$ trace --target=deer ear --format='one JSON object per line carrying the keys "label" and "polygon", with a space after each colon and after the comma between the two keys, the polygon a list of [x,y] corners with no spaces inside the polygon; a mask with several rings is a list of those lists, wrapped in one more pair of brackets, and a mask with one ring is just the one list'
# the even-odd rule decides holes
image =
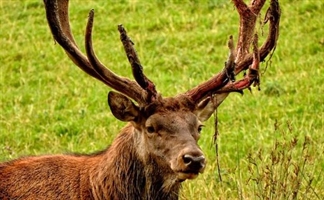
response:
{"label": "deer ear", "polygon": [[135,121],[139,114],[139,109],[130,99],[123,95],[119,93],[113,92],[109,92],[108,95],[108,104],[114,116],[118,119],[122,121]]}
{"label": "deer ear", "polygon": [[223,93],[221,94],[216,94],[211,97],[208,97],[200,102],[197,106],[194,112],[200,121],[203,121],[201,122],[208,120],[217,108],[223,101],[228,95],[230,93]]}

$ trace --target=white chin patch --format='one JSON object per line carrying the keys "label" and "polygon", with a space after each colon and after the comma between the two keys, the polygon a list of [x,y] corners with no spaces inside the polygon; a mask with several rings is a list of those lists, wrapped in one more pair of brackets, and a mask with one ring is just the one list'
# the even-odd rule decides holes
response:
{"label": "white chin patch", "polygon": [[183,180],[183,181],[187,179],[193,179],[197,177],[199,175],[196,173],[190,173],[178,172],[178,178],[179,180]]}

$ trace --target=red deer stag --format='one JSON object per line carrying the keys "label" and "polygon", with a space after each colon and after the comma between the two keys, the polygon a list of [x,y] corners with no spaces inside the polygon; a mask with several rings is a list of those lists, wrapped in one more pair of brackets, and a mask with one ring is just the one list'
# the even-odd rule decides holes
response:
{"label": "red deer stag", "polygon": [[[118,28],[136,82],[116,75],[102,64],[97,58],[93,50],[91,37],[94,17],[94,11],[90,10],[85,36],[86,56],[81,52],[77,46],[70,29],[68,11],[68,0],[44,0],[47,19],[52,33],[55,39],[64,49],[73,62],[84,71],[120,93],[110,92],[108,96],[108,103],[114,116],[118,119],[129,123],[119,134],[110,147],[100,153],[89,155],[51,155],[22,158],[0,164],[0,199],[132,199],[178,199],[181,182],[187,179],[193,179],[204,170],[206,163],[203,153],[197,144],[202,126],[202,122],[208,119],[217,107],[227,96],[231,92],[239,92],[253,84],[259,84],[259,64],[275,48],[278,37],[280,13],[278,0],[270,0],[270,6],[266,14],[265,22],[269,21],[269,33],[264,43],[259,49],[257,45],[258,38],[254,31],[260,11],[266,0],[252,0],[251,5],[247,5],[241,0],[232,0],[237,9],[240,16],[240,27],[237,45],[235,49],[232,37],[228,41],[230,53],[223,70],[208,80],[188,91],[175,97],[163,98],[156,90],[154,85],[143,73],[141,64],[136,54],[132,43],[121,24]],[[248,71],[241,80],[235,81],[235,75],[244,70]]]}

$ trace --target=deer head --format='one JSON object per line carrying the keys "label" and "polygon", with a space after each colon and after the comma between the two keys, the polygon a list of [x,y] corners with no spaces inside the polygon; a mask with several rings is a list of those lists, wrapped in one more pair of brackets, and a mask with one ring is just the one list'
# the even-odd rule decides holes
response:
{"label": "deer head", "polygon": [[[229,55],[223,70],[217,73],[213,77],[182,94],[167,98],[158,93],[153,82],[144,75],[142,66],[131,41],[122,25],[118,25],[118,31],[128,59],[130,63],[135,81],[117,75],[103,65],[95,55],[92,45],[92,32],[94,16],[94,10],[90,11],[85,33],[86,56],[81,52],[76,43],[70,29],[68,11],[68,0],[44,0],[47,19],[54,38],[63,48],[72,61],[86,73],[102,82],[116,91],[108,93],[108,103],[113,114],[118,119],[130,123],[134,128],[134,134],[135,142],[138,147],[137,153],[143,161],[147,161],[147,157],[153,157],[161,161],[166,168],[170,168],[179,180],[195,178],[205,168],[205,158],[197,143],[202,126],[202,122],[208,119],[219,105],[223,102],[230,92],[241,92],[252,85],[259,85],[259,65],[275,47],[278,38],[280,11],[278,0],[271,0],[264,22],[269,22],[269,34],[262,47],[258,47],[258,37],[255,30],[257,18],[266,0],[252,0],[251,5],[247,5],[241,0],[232,0],[240,16],[240,24],[238,42],[235,48],[233,37],[231,35],[228,43]],[[244,70],[248,71],[242,80],[235,80],[235,76]]]}

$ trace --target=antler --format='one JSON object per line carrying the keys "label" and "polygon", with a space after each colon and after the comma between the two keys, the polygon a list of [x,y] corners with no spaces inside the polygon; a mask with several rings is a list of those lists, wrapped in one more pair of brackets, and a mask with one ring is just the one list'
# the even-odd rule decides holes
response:
{"label": "antler", "polygon": [[158,96],[153,83],[143,74],[142,68],[126,32],[121,25],[118,28],[121,34],[121,39],[124,45],[126,53],[133,68],[137,73],[133,73],[134,77],[137,82],[128,79],[124,77],[118,76],[115,74],[101,63],[96,56],[93,50],[91,37],[93,24],[94,12],[93,10],[90,11],[85,37],[85,43],[87,55],[86,57],[79,49],[74,39],[70,28],[68,10],[68,0],[44,0],[46,11],[47,20],[55,40],[62,46],[67,54],[76,65],[91,76],[101,81],[107,85],[131,98],[140,104],[144,105],[153,100]]}
{"label": "antler", "polygon": [[[251,0],[251,5],[249,6],[244,3],[243,0],[232,0],[238,11],[240,18],[240,25],[239,30],[238,43],[235,50],[232,35],[229,40],[228,45],[230,51],[228,59],[223,70],[211,78],[185,93],[185,95],[189,96],[195,103],[199,103],[207,97],[212,95],[221,93],[219,101],[222,101],[228,96],[223,93],[238,92],[242,92],[243,89],[249,88],[252,84],[259,85],[259,63],[265,59],[270,52],[274,50],[278,39],[279,33],[280,9],[278,0],[271,0],[270,5],[265,16],[264,23],[270,22],[268,36],[261,48],[258,48],[258,36],[255,32],[256,21],[266,0]],[[240,81],[235,81],[235,76],[248,68],[248,73]],[[253,53],[248,52],[252,43],[253,49]]]}
{"label": "antler", "polygon": [[[243,0],[232,0],[237,9],[240,16],[240,23],[238,43],[235,49],[233,38],[231,35],[228,44],[230,52],[224,68],[221,72],[215,75],[211,78],[185,93],[191,100],[197,104],[209,96],[220,93],[217,106],[225,99],[230,92],[242,92],[243,89],[249,88],[252,84],[259,85],[259,63],[264,60],[275,47],[278,39],[279,33],[280,9],[278,0],[270,0],[270,6],[267,11],[265,18],[264,23],[270,22],[268,36],[261,48],[258,48],[258,37],[255,33],[256,22],[260,12],[266,0],[252,0],[251,5],[247,6]],[[92,43],[92,33],[94,14],[93,10],[90,11],[85,37],[85,42],[87,57],[82,53],[77,46],[70,28],[68,12],[68,0],[44,0],[47,18],[50,28],[55,39],[62,47],[75,64],[88,74],[101,81],[107,85],[133,99],[140,104],[144,105],[157,99],[159,95],[155,89],[154,84],[145,76],[140,62],[133,47],[133,43],[129,38],[124,28],[120,24],[118,28],[123,45],[128,59],[131,65],[133,74],[136,82],[123,77],[118,76],[103,65],[96,56],[93,50]],[[240,81],[235,81],[235,76],[244,70],[248,70],[248,73]],[[253,53],[249,52],[251,44],[253,44]]]}

